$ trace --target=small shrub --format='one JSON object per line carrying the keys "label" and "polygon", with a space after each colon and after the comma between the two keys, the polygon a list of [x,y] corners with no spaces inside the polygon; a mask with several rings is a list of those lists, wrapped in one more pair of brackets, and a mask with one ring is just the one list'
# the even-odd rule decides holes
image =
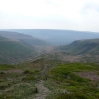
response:
{"label": "small shrub", "polygon": [[31,76],[27,76],[24,78],[22,79],[25,81],[35,81],[36,79],[32,74]]}
{"label": "small shrub", "polygon": [[38,93],[38,91],[37,87],[34,87],[31,89],[33,93]]}
{"label": "small shrub", "polygon": [[33,73],[29,70],[25,70],[24,73],[25,74],[31,74]]}
{"label": "small shrub", "polygon": [[38,74],[40,72],[38,70],[30,71],[31,70],[26,70],[22,73],[27,74]]}
{"label": "small shrub", "polygon": [[1,74],[5,74],[2,70],[0,73]]}
{"label": "small shrub", "polygon": [[0,99],[16,99],[12,96],[9,96],[6,94],[1,94],[0,97]]}

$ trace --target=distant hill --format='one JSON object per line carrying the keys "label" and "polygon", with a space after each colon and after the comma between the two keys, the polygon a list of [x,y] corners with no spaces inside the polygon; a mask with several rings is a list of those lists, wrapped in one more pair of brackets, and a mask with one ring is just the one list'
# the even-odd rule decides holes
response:
{"label": "distant hill", "polygon": [[99,39],[90,39],[88,40],[79,40],[75,41],[72,43],[68,45],[64,46],[60,46],[60,48],[62,51],[66,51],[71,54],[81,54],[79,55],[83,54],[81,55],[88,54],[95,55],[99,54]]}
{"label": "distant hill", "polygon": [[22,42],[27,45],[32,46],[47,46],[48,44],[48,43],[42,40],[34,38],[32,36],[25,34],[15,32],[5,31],[0,31],[0,36],[8,38],[15,40],[18,40]]}
{"label": "distant hill", "polygon": [[28,46],[26,46],[26,45],[19,41],[14,41],[10,39],[2,37],[0,37],[0,65],[2,63],[6,64],[4,63],[14,63],[22,61],[28,59],[32,54],[32,56],[36,54],[33,54],[36,52],[31,48]]}
{"label": "distant hill", "polygon": [[50,44],[59,45],[64,45],[69,44],[76,40],[85,39],[92,39],[99,38],[99,33],[93,32],[80,31],[66,30],[59,30],[45,29],[11,29],[6,31],[13,31],[27,34],[31,35],[36,38],[42,39],[46,41],[52,43]]}

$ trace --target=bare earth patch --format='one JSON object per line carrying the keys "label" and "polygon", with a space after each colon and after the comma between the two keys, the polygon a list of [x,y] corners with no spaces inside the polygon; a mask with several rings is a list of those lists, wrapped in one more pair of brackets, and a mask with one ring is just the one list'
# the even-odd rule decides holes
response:
{"label": "bare earth patch", "polygon": [[75,55],[77,56],[64,56],[61,58],[65,61],[74,62],[79,62],[80,61],[82,57],[79,55]]}
{"label": "bare earth patch", "polygon": [[99,81],[99,74],[98,76],[97,72],[81,72],[77,73],[78,75],[84,78],[88,78],[87,79]]}
{"label": "bare earth patch", "polygon": [[3,72],[8,73],[17,73],[22,74],[24,72],[21,70],[15,69],[17,70],[13,69],[15,70],[7,70]]}

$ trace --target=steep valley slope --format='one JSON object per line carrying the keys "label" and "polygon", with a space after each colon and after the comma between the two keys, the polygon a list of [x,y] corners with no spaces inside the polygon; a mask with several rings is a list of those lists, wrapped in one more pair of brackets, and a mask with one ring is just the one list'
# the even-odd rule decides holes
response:
{"label": "steep valley slope", "polygon": [[55,49],[55,53],[54,51],[51,55],[53,56],[51,57],[57,57],[55,58],[61,60],[65,61],[68,61],[75,62],[73,61],[78,62],[96,62],[97,63],[98,62],[99,64],[99,39],[89,39],[87,40],[79,40],[75,41],[70,44],[63,46],[61,46]]}
{"label": "steep valley slope", "polygon": [[12,40],[7,38],[1,37],[0,38],[0,65],[2,63],[6,64],[7,63],[16,63],[27,59],[32,55],[36,55],[34,50],[32,49],[34,48],[31,48],[28,46],[19,41]]}
{"label": "steep valley slope", "polygon": [[0,36],[5,37],[11,39],[19,40],[19,41],[23,42],[23,43],[28,45],[29,46],[46,46],[50,44],[40,39],[35,38],[29,35],[21,33],[8,31],[0,31]]}

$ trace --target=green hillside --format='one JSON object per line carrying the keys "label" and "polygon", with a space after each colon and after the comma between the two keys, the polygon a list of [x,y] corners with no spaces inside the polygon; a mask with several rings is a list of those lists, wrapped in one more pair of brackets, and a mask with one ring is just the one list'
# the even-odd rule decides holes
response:
{"label": "green hillside", "polygon": [[32,37],[32,36],[21,33],[14,32],[4,31],[0,31],[0,36],[5,37],[11,39],[18,40],[22,42],[27,45],[32,46],[47,46],[50,44],[48,43],[43,40]]}
{"label": "green hillside", "polygon": [[19,39],[20,41],[27,45],[34,46],[49,46],[50,44],[42,40],[38,39],[32,39],[34,38],[30,39],[32,38],[28,39]]}
{"label": "green hillside", "polygon": [[93,55],[91,54],[95,55],[99,54],[99,39],[90,39],[88,40],[80,40],[74,41],[74,42],[70,44],[65,46],[61,46],[60,49],[60,50],[64,50],[68,52],[68,53],[75,54],[89,54]]}
{"label": "green hillside", "polygon": [[1,37],[0,38],[0,63],[9,63],[13,62],[11,63],[21,61],[28,58],[32,53],[33,51],[34,50],[30,48],[22,43],[17,41],[13,41],[9,39]]}

